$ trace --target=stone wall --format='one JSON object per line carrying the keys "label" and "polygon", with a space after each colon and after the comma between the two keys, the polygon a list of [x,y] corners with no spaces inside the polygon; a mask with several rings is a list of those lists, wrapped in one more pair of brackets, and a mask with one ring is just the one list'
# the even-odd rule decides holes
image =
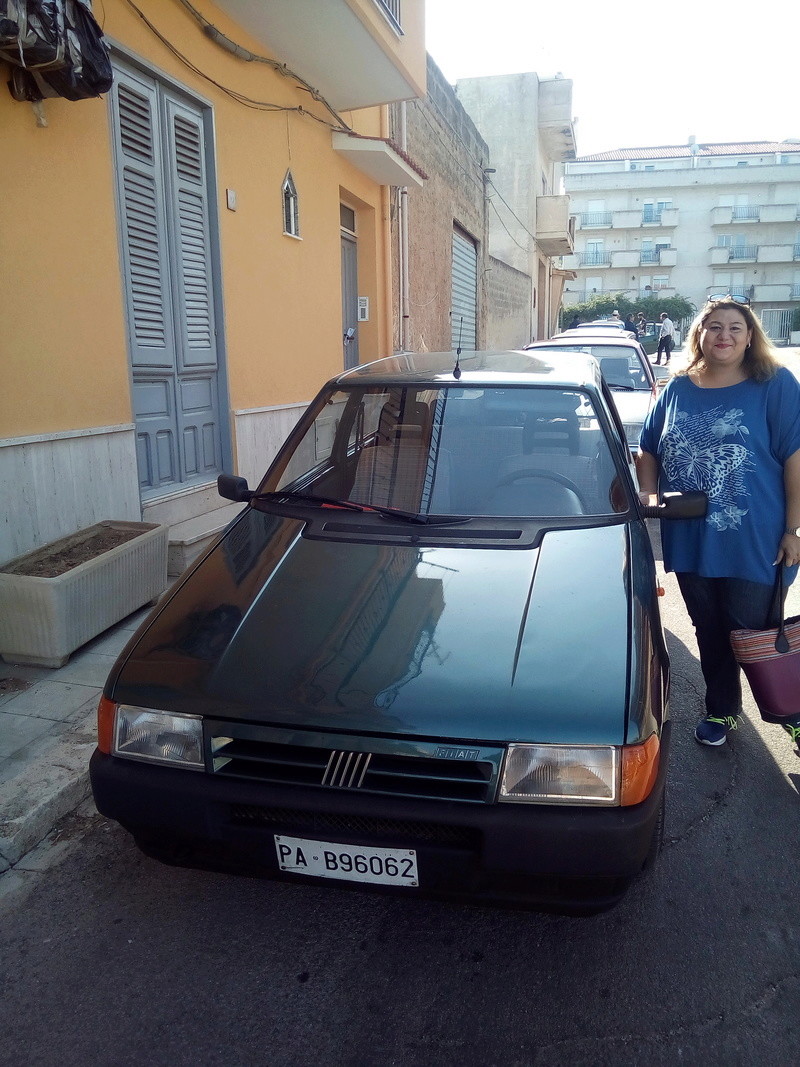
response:
{"label": "stone wall", "polygon": [[516,349],[530,342],[534,338],[531,320],[531,277],[494,257],[489,257],[489,269],[484,276],[485,280],[487,317],[486,330],[486,349]]}

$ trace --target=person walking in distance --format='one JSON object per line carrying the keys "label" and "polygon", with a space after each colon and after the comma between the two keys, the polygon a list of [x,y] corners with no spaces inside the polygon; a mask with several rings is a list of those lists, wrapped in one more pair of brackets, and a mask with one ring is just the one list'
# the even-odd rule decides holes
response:
{"label": "person walking in distance", "polygon": [[[723,745],[742,711],[740,673],[728,639],[732,629],[760,629],[780,623],[784,604],[773,605],[775,566],[785,566],[785,588],[794,580],[800,560],[800,381],[778,360],[756,314],[749,308],[728,297],[706,303],[687,333],[687,366],[673,374],[644,423],[636,465],[642,503],[652,504],[666,491],[704,490],[709,500],[706,518],[661,523],[664,569],[674,571],[696,634],[704,680],[706,717],[696,726],[695,739],[703,745]],[[800,701],[797,720],[783,725],[795,743],[800,743]]]}
{"label": "person walking in distance", "polygon": [[633,314],[629,313],[626,318],[624,324],[625,331],[631,331],[638,340],[639,330],[633,318]]}
{"label": "person walking in distance", "polygon": [[665,366],[669,361],[673,345],[674,335],[674,324],[666,312],[662,312],[659,317],[661,321],[658,344],[657,355],[655,361],[656,365],[660,365],[662,350],[665,355]]}

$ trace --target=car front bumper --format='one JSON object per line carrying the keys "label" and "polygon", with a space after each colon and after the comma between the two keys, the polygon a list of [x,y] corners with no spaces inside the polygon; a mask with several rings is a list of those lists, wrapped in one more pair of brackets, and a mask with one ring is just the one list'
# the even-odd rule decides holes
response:
{"label": "car front bumper", "polygon": [[651,795],[638,806],[609,808],[506,803],[476,804],[363,794],[357,791],[300,787],[218,778],[211,774],[148,765],[95,752],[89,765],[97,810],[131,832],[144,852],[165,862],[329,885],[346,883],[280,871],[274,839],[277,834],[365,847],[416,849],[420,887],[397,892],[531,906],[560,911],[593,911],[614,904],[648,859],[663,797],[668,751],[668,724],[662,737],[659,777]]}

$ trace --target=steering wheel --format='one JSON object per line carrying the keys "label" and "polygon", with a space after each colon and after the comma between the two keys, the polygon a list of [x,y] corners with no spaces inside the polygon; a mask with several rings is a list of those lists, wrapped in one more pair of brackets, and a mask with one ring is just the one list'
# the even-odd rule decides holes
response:
{"label": "steering wheel", "polygon": [[578,500],[584,512],[588,512],[586,500],[582,492],[575,482],[560,473],[544,469],[526,468],[510,472],[498,481],[495,487],[497,489],[513,483],[518,480],[526,478],[537,478],[556,482],[574,493]]}

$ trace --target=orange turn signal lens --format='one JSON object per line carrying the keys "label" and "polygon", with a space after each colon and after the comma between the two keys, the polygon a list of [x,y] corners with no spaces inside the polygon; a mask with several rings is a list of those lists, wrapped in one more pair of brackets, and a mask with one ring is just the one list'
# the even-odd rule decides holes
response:
{"label": "orange turn signal lens", "polygon": [[98,707],[97,731],[98,735],[98,749],[105,754],[110,754],[112,749],[117,707],[116,703],[101,695]]}
{"label": "orange turn signal lens", "polygon": [[657,735],[653,734],[644,743],[622,747],[621,787],[620,806],[630,806],[642,802],[651,792],[656,782],[659,768],[660,754],[660,743]]}

